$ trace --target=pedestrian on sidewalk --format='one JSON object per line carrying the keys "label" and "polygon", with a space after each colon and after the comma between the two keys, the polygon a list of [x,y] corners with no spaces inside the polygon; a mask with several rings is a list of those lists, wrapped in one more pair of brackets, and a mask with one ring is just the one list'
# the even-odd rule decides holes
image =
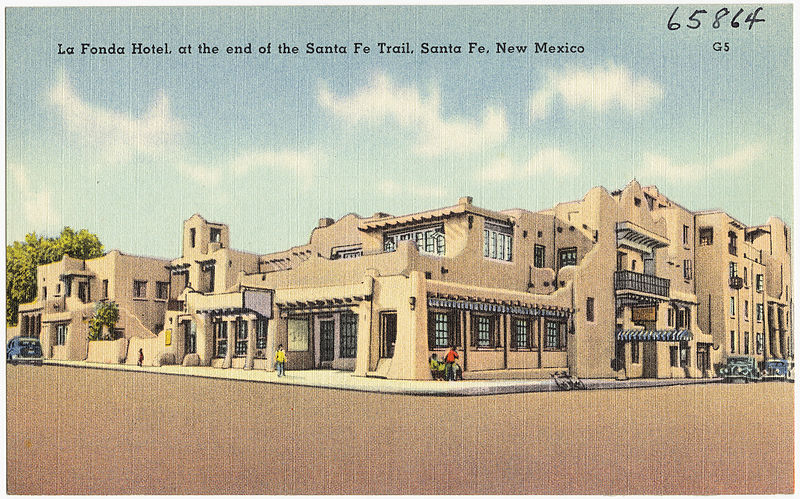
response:
{"label": "pedestrian on sidewalk", "polygon": [[282,344],[280,344],[276,352],[275,357],[275,365],[278,375],[278,377],[285,376],[285,370],[286,354]]}
{"label": "pedestrian on sidewalk", "polygon": [[143,351],[140,347],[139,352],[137,365],[141,367],[143,364],[144,357],[143,352]]}
{"label": "pedestrian on sidewalk", "polygon": [[455,362],[459,357],[453,345],[451,345],[449,350],[446,355],[444,360],[446,367],[446,377],[448,381],[456,381]]}

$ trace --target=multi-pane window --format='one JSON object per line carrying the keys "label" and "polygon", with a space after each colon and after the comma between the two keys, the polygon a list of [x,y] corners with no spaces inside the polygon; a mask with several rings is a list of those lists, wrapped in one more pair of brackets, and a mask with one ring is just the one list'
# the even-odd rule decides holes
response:
{"label": "multi-pane window", "polygon": [[749,339],[750,337],[749,332],[746,331],[744,334],[744,354],[749,354],[750,352],[749,343]]}
{"label": "multi-pane window", "polygon": [[755,281],[756,285],[756,292],[763,292],[763,274],[757,274],[756,277]]}
{"label": "multi-pane window", "polygon": [[577,265],[577,249],[575,246],[570,248],[565,248],[559,249],[558,253],[559,269],[566,266],[573,265]]}
{"label": "multi-pane window", "polygon": [[545,246],[537,244],[535,244],[534,249],[534,267],[539,268],[545,268]]}
{"label": "multi-pane window", "polygon": [[731,329],[730,334],[730,351],[731,353],[735,353],[735,331]]}
{"label": "multi-pane window", "polygon": [[484,257],[507,261],[512,261],[512,227],[493,223],[486,221],[484,225]]}
{"label": "multi-pane window", "polygon": [[545,349],[552,350],[559,350],[565,347],[561,332],[562,326],[561,322],[547,320],[545,323]]}
{"label": "multi-pane window", "polygon": [[256,349],[262,349],[266,348],[267,344],[267,324],[268,324],[266,319],[259,319],[256,323]]}
{"label": "multi-pane window", "polygon": [[363,251],[362,246],[358,245],[356,246],[351,246],[336,248],[332,250],[331,259],[354,259],[363,256]]}
{"label": "multi-pane window", "polygon": [[340,358],[356,358],[357,333],[357,323],[358,315],[351,313],[343,313],[340,318]]}
{"label": "multi-pane window", "polygon": [[156,282],[156,298],[164,300],[168,298],[169,290],[169,282]]}
{"label": "multi-pane window", "polygon": [[699,228],[699,245],[713,245],[713,228],[709,227]]}
{"label": "multi-pane window", "polygon": [[452,330],[454,325],[450,314],[443,312],[431,312],[429,315],[429,349],[441,348],[445,348],[449,346]]}
{"label": "multi-pane window", "polygon": [[445,242],[444,227],[442,223],[436,226],[402,231],[384,235],[384,252],[390,252],[395,251],[399,242],[406,240],[410,240],[415,242],[420,252],[444,256],[445,252]]}
{"label": "multi-pane window", "polygon": [[246,355],[247,351],[248,337],[248,321],[243,319],[238,319],[236,322],[236,331],[235,355],[239,356]]}
{"label": "multi-pane window", "polygon": [[670,307],[668,309],[668,323],[667,321],[668,326],[673,326],[675,323],[674,319],[675,315],[675,311],[674,308]]}
{"label": "multi-pane window", "polygon": [[749,301],[747,300],[746,299],[744,305],[744,309],[743,311],[745,320],[748,320],[749,318]]}
{"label": "multi-pane window", "polygon": [[761,303],[757,303],[756,306],[756,319],[758,322],[762,322],[763,320],[764,309],[764,305]]}
{"label": "multi-pane window", "polygon": [[763,353],[763,349],[764,335],[760,333],[756,333],[756,354],[760,355],[761,354]]}
{"label": "multi-pane window", "polygon": [[210,242],[215,243],[219,243],[221,240],[221,229],[217,228],[211,228],[210,231]]}
{"label": "multi-pane window", "polygon": [[514,319],[514,334],[512,338],[514,341],[511,348],[522,349],[526,349],[530,348],[529,341],[529,328],[530,324],[527,319]]}
{"label": "multi-pane window", "polygon": [[65,345],[67,336],[68,326],[67,324],[58,324],[56,327],[56,334],[55,345]]}
{"label": "multi-pane window", "polygon": [[477,347],[493,347],[493,322],[492,318],[488,316],[484,316],[476,315],[474,323],[476,337],[476,341],[475,343]]}
{"label": "multi-pane window", "polygon": [[735,298],[734,297],[730,297],[729,310],[729,312],[731,316],[735,316],[736,310]]}
{"label": "multi-pane window", "polygon": [[747,267],[743,267],[743,282],[744,286],[747,286],[748,284],[748,269]]}
{"label": "multi-pane window", "polygon": [[634,364],[640,364],[640,345],[639,341],[631,341],[631,362]]}
{"label": "multi-pane window", "polygon": [[731,231],[728,235],[729,239],[729,243],[728,248],[730,254],[735,255],[737,254],[737,236],[735,232]]}
{"label": "multi-pane window", "polygon": [[146,287],[147,281],[134,280],[133,289],[133,298],[146,298]]}
{"label": "multi-pane window", "polygon": [[689,244],[689,226],[685,225],[683,225],[683,229],[682,238],[684,246]]}
{"label": "multi-pane window", "polygon": [[305,318],[292,318],[288,319],[287,330],[288,328],[288,351],[309,351],[309,319],[304,317]]}
{"label": "multi-pane window", "polygon": [[215,335],[215,357],[225,357],[227,353],[227,322],[223,321],[218,321],[214,323]]}
{"label": "multi-pane window", "polygon": [[684,279],[688,280],[692,280],[693,274],[692,261],[688,259],[686,259],[685,258],[683,267]]}
{"label": "multi-pane window", "polygon": [[738,267],[736,262],[729,262],[729,278],[733,278],[738,276]]}
{"label": "multi-pane window", "polygon": [[669,347],[670,357],[670,366],[673,367],[677,367],[679,366],[678,361],[678,347],[676,346],[671,346]]}

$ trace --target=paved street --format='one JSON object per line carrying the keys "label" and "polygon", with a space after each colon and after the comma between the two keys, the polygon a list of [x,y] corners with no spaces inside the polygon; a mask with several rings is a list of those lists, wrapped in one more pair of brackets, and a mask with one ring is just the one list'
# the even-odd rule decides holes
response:
{"label": "paved street", "polygon": [[336,390],[243,381],[46,365],[7,367],[7,492],[14,494],[206,494],[410,493],[657,494],[793,493],[793,384],[776,382],[744,385],[704,384],[638,389],[492,395],[477,397],[435,397]]}

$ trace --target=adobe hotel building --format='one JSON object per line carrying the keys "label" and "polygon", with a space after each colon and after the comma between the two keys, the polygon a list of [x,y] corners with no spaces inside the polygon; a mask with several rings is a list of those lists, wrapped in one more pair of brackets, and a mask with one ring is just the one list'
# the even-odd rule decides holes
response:
{"label": "adobe hotel building", "polygon": [[[273,369],[272,357],[279,343],[287,347],[289,369],[332,368],[394,379],[430,379],[427,357],[455,345],[467,378],[542,378],[559,369],[590,378],[655,378],[711,376],[728,355],[748,355],[759,360],[793,357],[790,231],[780,219],[771,218],[763,225],[749,228],[723,212],[691,212],[662,195],[654,186],[642,187],[635,180],[619,191],[595,187],[581,199],[535,213],[521,209],[494,211],[475,206],[467,196],[451,206],[400,216],[378,213],[366,218],[350,213],[337,221],[323,217],[306,244],[278,253],[260,255],[231,249],[228,227],[194,215],[184,223],[182,256],[171,261],[127,258],[115,251],[96,261],[66,261],[39,268],[38,300],[20,307],[21,334],[41,336],[48,357],[133,364],[141,347],[147,364],[209,365],[221,368]],[[91,305],[105,299],[117,300],[125,312],[112,341],[88,342],[82,321]],[[113,281],[113,293],[104,290]]]}

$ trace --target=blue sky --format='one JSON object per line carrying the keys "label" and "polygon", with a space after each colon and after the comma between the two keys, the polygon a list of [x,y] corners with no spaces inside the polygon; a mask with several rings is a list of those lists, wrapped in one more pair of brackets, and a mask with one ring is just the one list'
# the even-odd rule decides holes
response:
{"label": "blue sky", "polygon": [[[11,9],[6,11],[7,240],[18,240],[30,231],[55,236],[64,225],[96,231],[108,249],[172,258],[179,255],[181,222],[194,213],[231,226],[233,247],[258,252],[275,251],[306,242],[318,218],[380,211],[401,214],[454,204],[459,196],[472,195],[476,204],[490,209],[521,208],[537,210],[580,197],[595,184],[618,189],[635,177],[644,184],[654,183],[668,196],[690,209],[722,208],[747,224],[761,224],[772,214],[792,223],[792,136],[791,5],[766,5],[754,29],[712,28],[713,15],[705,14],[701,29],[669,31],[665,26],[675,6],[650,6],[296,7]],[[58,43],[79,48],[82,42],[126,47],[126,55],[57,55]],[[421,54],[420,44],[460,44],[466,50],[470,40],[488,47],[488,54]],[[584,46],[583,54],[534,54],[536,42]],[[251,42],[254,49],[271,42],[271,55],[227,55],[224,47]],[[169,44],[171,55],[130,55],[130,43]],[[307,43],[348,46],[348,54],[304,55]],[[378,42],[396,44],[408,41],[414,54],[378,54]],[[525,54],[496,54],[495,42],[530,46]],[[300,46],[300,55],[276,54],[280,42]],[[218,55],[196,54],[200,42],[221,47]],[[370,45],[371,54],[352,54],[354,41]],[[692,7],[681,5],[676,18],[685,23]],[[726,54],[711,49],[716,40],[730,43]],[[176,54],[180,45],[192,45],[193,55]]]}

